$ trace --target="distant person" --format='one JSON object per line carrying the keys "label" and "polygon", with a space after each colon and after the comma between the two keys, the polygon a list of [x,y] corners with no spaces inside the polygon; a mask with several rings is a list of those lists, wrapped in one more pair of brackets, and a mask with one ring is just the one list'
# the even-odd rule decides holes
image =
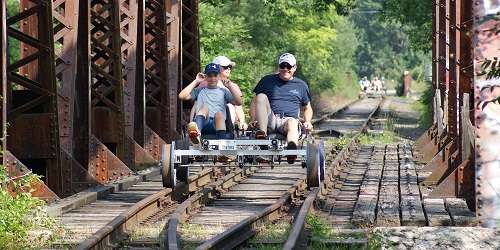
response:
{"label": "distant person", "polygon": [[[279,73],[265,76],[258,83],[254,90],[255,95],[252,101],[251,109],[252,125],[258,128],[256,135],[257,140],[266,138],[268,132],[277,132],[286,135],[287,139],[287,149],[297,149],[298,145],[300,120],[299,119],[302,110],[303,120],[302,126],[306,131],[310,131],[314,128],[311,122],[313,114],[313,110],[311,106],[309,89],[307,83],[294,75],[297,69],[297,62],[295,56],[289,53],[284,53],[278,59]],[[295,161],[296,156],[287,156],[287,160],[290,164]]]}
{"label": "distant person", "polygon": [[[178,94],[181,100],[195,100],[195,115],[193,121],[188,124],[187,129],[190,140],[194,144],[199,144],[201,135],[204,134],[212,134],[216,135],[218,139],[227,139],[226,126],[226,106],[229,102],[235,105],[242,105],[242,100],[241,96],[234,87],[226,82],[225,88],[218,87],[220,68],[219,64],[210,63],[205,66],[204,74],[198,73],[195,79]],[[203,88],[195,88],[203,81],[207,81],[207,87]]]}
{"label": "distant person", "polygon": [[403,78],[403,96],[408,97],[410,96],[412,79],[411,75],[409,71],[404,71]]}
{"label": "distant person", "polygon": [[382,84],[378,77],[379,76],[375,76],[372,82],[373,87],[377,92],[382,90]]}
{"label": "distant person", "polygon": [[368,76],[364,76],[359,82],[361,90],[364,91],[366,91],[368,88],[370,84],[370,82],[367,77]]}

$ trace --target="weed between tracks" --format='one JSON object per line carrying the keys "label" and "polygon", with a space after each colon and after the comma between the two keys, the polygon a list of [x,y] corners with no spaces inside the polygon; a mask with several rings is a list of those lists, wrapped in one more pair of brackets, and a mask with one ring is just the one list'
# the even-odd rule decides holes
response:
{"label": "weed between tracks", "polygon": [[[308,249],[316,249],[320,250],[327,249],[349,250],[354,249],[367,249],[371,250],[380,249],[382,240],[382,236],[378,233],[370,232],[371,233],[355,232],[347,234],[340,234],[338,230],[329,225],[324,219],[316,215],[309,214],[307,218],[307,224],[310,234],[310,243]],[[367,244],[353,243],[357,240],[362,240],[367,239]]]}
{"label": "weed between tracks", "polygon": [[289,220],[283,220],[283,219],[273,223],[267,223],[258,228],[256,234],[253,238],[249,240],[248,244],[250,249],[261,250],[267,250],[282,249],[283,244],[286,240],[291,229],[291,224]]}

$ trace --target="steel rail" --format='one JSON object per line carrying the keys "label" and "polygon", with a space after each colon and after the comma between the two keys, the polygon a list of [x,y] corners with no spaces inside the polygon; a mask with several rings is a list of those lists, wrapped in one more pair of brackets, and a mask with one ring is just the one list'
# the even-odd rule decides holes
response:
{"label": "steel rail", "polygon": [[299,237],[303,235],[307,216],[309,212],[313,206],[315,199],[321,194],[326,194],[331,186],[332,187],[335,181],[334,179],[344,161],[347,159],[350,153],[357,143],[360,135],[365,132],[368,126],[369,122],[375,113],[379,110],[380,106],[384,99],[381,99],[376,108],[371,112],[361,128],[356,134],[349,142],[341,151],[340,153],[336,155],[334,160],[328,170],[328,176],[325,180],[320,188],[313,191],[309,193],[305,201],[302,205],[296,218],[293,224],[287,240],[283,248],[288,250],[293,249],[298,249]]}
{"label": "steel rail", "polygon": [[164,249],[181,249],[177,237],[177,230],[178,226],[181,222],[185,221],[191,212],[207,203],[211,199],[217,196],[224,191],[237,184],[247,176],[251,175],[256,170],[262,166],[252,166],[243,169],[239,169],[225,176],[220,180],[207,186],[202,190],[189,198],[179,205],[169,219],[167,227],[163,236],[165,244]]}
{"label": "steel rail", "polygon": [[[117,216],[90,237],[78,245],[77,249],[81,250],[90,249],[104,249],[108,247],[109,243],[114,241],[117,235],[123,234],[127,231],[133,230],[143,219],[162,210],[164,206],[161,206],[166,202],[174,202],[175,193],[172,189],[166,188],[151,195],[143,199],[128,209]],[[194,183],[199,187],[204,187],[212,182],[215,176],[217,166],[207,169],[205,169],[188,179],[187,187],[189,187]]]}
{"label": "steel rail", "polygon": [[224,232],[209,240],[204,242],[204,243],[196,248],[197,250],[212,249],[233,249],[251,237],[256,234],[258,224],[268,221],[279,218],[282,211],[285,211],[284,207],[291,205],[292,201],[299,198],[302,191],[306,190],[307,187],[305,179],[300,179],[284,194],[273,204],[267,207],[259,213],[245,219],[230,228]]}

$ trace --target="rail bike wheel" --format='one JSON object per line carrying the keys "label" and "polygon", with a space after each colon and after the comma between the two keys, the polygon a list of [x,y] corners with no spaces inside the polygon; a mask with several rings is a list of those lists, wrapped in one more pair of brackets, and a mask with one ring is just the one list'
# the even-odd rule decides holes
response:
{"label": "rail bike wheel", "polygon": [[160,165],[160,169],[162,174],[162,182],[164,187],[169,188],[174,188],[176,184],[176,180],[175,176],[176,176],[174,165],[174,161],[172,158],[173,154],[174,156],[175,142],[172,142],[172,144],[167,144],[163,145]]}
{"label": "rail bike wheel", "polygon": [[324,150],[324,142],[322,139],[318,144],[319,163],[320,171],[320,180],[323,181],[324,181],[326,173],[325,153]]}
{"label": "rail bike wheel", "polygon": [[320,160],[319,147],[317,144],[313,143],[308,143],[307,148],[306,158],[307,174],[307,186],[310,187],[319,187],[321,179],[320,178],[320,171],[321,173],[320,166]]}
{"label": "rail bike wheel", "polygon": [[[176,171],[176,176],[177,180],[184,182],[188,182],[189,172],[189,157],[187,156],[181,156],[181,163],[176,163],[174,164]],[[189,148],[190,142],[186,139],[184,140],[177,140],[176,142],[176,146],[175,146],[177,150],[188,150]]]}

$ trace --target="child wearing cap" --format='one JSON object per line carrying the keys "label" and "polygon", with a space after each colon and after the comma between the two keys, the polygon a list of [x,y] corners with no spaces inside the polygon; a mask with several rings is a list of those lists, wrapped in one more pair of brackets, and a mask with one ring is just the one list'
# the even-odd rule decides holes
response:
{"label": "child wearing cap", "polygon": [[[198,72],[196,79],[183,89],[179,94],[179,98],[182,100],[192,100],[196,101],[195,106],[195,115],[193,121],[189,123],[187,127],[189,136],[192,143],[196,144],[200,143],[200,138],[201,134],[215,134],[219,139],[223,139],[227,137],[225,121],[226,117],[226,104],[231,103],[235,105],[242,105],[242,98],[232,86],[225,86],[229,88],[222,88],[217,85],[219,80],[220,66],[217,64],[211,63],[205,66],[204,74]],[[206,88],[195,88],[203,81],[207,82]]]}

